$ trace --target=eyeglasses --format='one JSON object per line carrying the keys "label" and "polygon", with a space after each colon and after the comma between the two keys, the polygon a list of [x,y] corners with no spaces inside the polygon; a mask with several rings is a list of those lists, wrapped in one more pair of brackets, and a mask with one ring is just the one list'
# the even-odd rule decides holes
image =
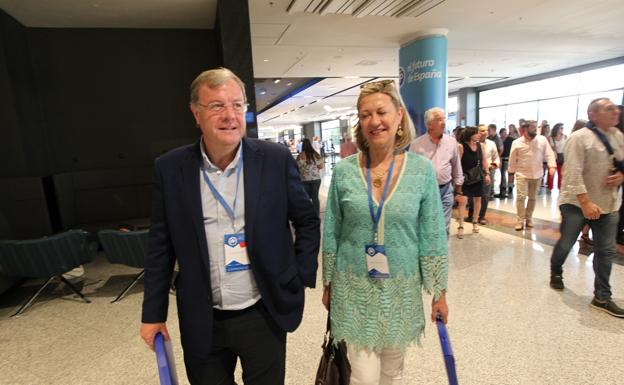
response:
{"label": "eyeglasses", "polygon": [[386,86],[390,85],[394,86],[395,83],[394,80],[386,79],[388,80],[383,80],[370,82],[360,85],[360,89],[371,87],[372,88],[382,88]]}
{"label": "eyeglasses", "polygon": [[198,102],[195,103],[198,105],[206,109],[212,113],[223,113],[228,105],[232,105],[231,106],[235,113],[243,113],[247,111],[249,104],[241,102],[234,102],[230,104],[223,103],[217,102],[210,103],[206,105]]}

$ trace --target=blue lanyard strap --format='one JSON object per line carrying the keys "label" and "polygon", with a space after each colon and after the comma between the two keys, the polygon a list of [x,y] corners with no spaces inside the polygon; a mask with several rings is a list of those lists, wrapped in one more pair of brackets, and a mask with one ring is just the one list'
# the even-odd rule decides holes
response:
{"label": "blue lanyard strap", "polygon": [[231,208],[225,199],[217,190],[211,181],[205,168],[203,170],[204,179],[210,190],[215,198],[223,207],[226,211],[229,217],[231,218],[233,227],[235,227],[235,220],[236,206],[238,194],[240,178],[240,174],[243,167],[243,152],[241,147],[240,156],[237,164],[236,181],[236,186],[234,198],[232,207]]}
{"label": "blue lanyard strap", "polygon": [[372,195],[372,182],[370,166],[371,161],[369,155],[366,155],[366,164],[368,196],[369,209],[371,217],[373,224],[374,240],[375,244],[377,242],[378,228],[379,223],[381,215],[391,180],[394,166],[395,162],[395,156],[393,155],[392,161],[388,170],[388,174],[386,178],[386,182],[382,194],[376,214],[374,210],[374,205]]}

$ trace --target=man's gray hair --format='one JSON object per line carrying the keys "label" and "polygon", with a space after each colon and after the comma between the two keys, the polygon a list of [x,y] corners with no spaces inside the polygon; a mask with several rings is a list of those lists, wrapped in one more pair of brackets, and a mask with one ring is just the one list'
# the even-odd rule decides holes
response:
{"label": "man's gray hair", "polygon": [[604,97],[600,97],[595,99],[591,101],[587,109],[587,113],[593,112],[597,112],[600,108],[602,103],[600,102],[610,102],[612,101],[608,98]]}
{"label": "man's gray hair", "polygon": [[241,79],[229,69],[221,67],[219,68],[205,71],[198,75],[192,83],[190,87],[190,102],[195,105],[199,100],[199,89],[204,85],[210,88],[215,88],[221,86],[229,80],[233,80],[240,86],[245,103],[247,101],[246,97],[245,86]]}
{"label": "man's gray hair", "polygon": [[434,107],[425,111],[424,115],[424,119],[425,125],[427,128],[431,120],[433,120],[433,117],[435,113],[441,113],[445,118],[446,116],[444,109],[443,109],[439,107]]}

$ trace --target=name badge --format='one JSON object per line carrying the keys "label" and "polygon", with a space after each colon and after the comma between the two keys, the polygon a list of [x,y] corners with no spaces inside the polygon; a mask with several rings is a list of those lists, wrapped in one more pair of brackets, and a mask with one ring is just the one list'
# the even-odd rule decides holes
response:
{"label": "name badge", "polygon": [[250,263],[248,258],[244,233],[239,233],[237,234],[225,234],[224,237],[225,264],[226,272],[233,272],[246,270],[250,269]]}
{"label": "name badge", "polygon": [[370,244],[365,246],[366,259],[367,263],[368,276],[371,278],[389,278],[390,276],[388,262],[387,257],[385,253],[385,245]]}

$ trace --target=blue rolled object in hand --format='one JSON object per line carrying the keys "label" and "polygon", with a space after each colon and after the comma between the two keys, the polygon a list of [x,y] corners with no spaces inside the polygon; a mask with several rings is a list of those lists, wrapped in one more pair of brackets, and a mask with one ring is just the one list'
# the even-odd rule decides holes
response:
{"label": "blue rolled object in hand", "polygon": [[178,382],[173,355],[170,342],[166,342],[162,333],[158,332],[154,338],[154,351],[155,349],[157,363],[160,381],[160,385],[178,385]]}
{"label": "blue rolled object in hand", "polygon": [[455,365],[455,361],[450,341],[446,327],[439,314],[436,319],[436,323],[437,327],[446,369],[449,382],[449,385],[458,385],[458,383]]}

